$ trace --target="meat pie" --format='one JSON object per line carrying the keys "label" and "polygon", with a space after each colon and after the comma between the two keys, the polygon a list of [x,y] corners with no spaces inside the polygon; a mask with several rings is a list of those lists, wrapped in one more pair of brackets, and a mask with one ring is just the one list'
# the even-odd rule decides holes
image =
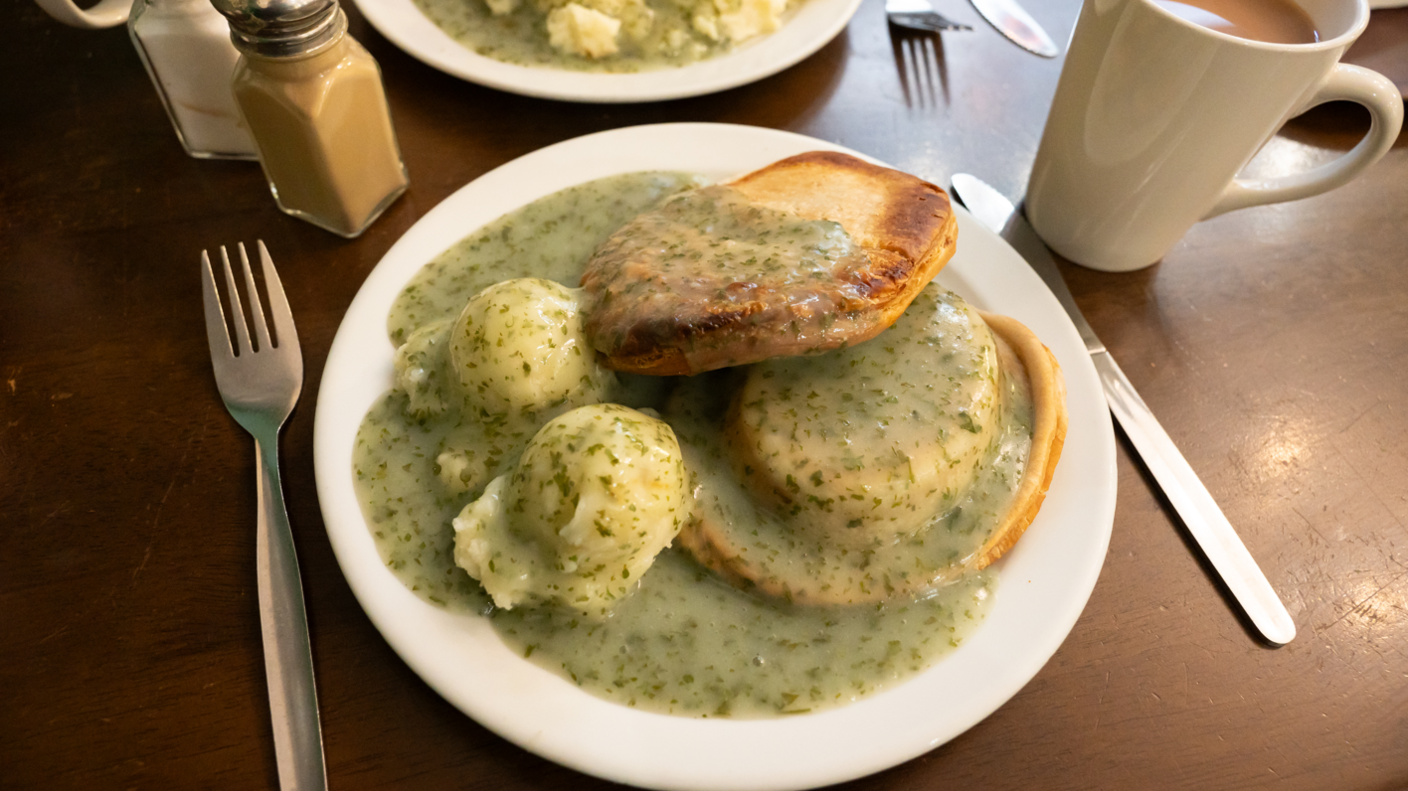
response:
{"label": "meat pie", "polygon": [[[694,517],[679,540],[698,560],[738,586],[805,604],[850,604],[916,596],[993,562],[1015,544],[1040,509],[1064,444],[1066,417],[1063,377],[1053,356],[1028,328],[1012,319],[977,310],[931,284],[897,323],[871,342],[818,357],[773,359],[731,374],[733,382],[686,381],[667,408],[697,482]],[[710,394],[729,389],[735,394],[724,412],[711,411]],[[725,427],[721,440],[710,439],[709,425]]]}
{"label": "meat pie", "polygon": [[785,159],[728,183],[687,191],[622,227],[596,250],[582,278],[586,335],[609,369],[655,375],[691,374],[783,356],[794,356],[842,348],[872,338],[895,321],[919,292],[951,258],[956,246],[957,225],[948,196],[942,189],[915,177],[835,152],[811,152]]}

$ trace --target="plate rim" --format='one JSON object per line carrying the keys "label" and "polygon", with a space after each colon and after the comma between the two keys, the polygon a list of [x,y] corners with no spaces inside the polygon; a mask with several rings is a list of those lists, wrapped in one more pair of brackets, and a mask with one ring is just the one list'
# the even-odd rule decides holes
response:
{"label": "plate rim", "polygon": [[590,103],[632,103],[672,100],[716,93],[772,76],[813,55],[840,34],[860,7],[862,0],[809,0],[795,10],[778,30],[741,44],[733,51],[685,66],[627,74],[594,73],[516,65],[479,55],[460,44],[427,18],[411,0],[354,0],[363,17],[382,35],[407,54],[440,71],[483,86],[537,98]]}
{"label": "plate rim", "polygon": [[[384,308],[375,322],[384,351],[375,356],[364,345],[369,331],[361,317],[385,306],[419,267],[484,222],[564,186],[617,172],[644,157],[663,158],[701,141],[712,147],[688,154],[712,168],[678,168],[722,175],[745,172],[751,167],[723,169],[721,163],[745,159],[763,164],[801,150],[826,149],[866,156],[834,144],[790,132],[731,124],[675,123],[621,128],[571,139],[515,159],[466,184],[425,215],[395,243],[368,276],[340,324],[327,357],[316,407],[314,434],[315,477],[325,524],[341,570],[368,617],[406,663],[446,700],[495,733],[540,756],[591,775],[644,787],[714,791],[764,791],[816,787],[868,775],[921,755],[964,732],[1011,699],[1042,668],[1073,629],[1103,568],[1113,524],[1116,482],[1113,429],[1095,371],[1075,329],[1050,292],[1013,249],[956,205],[961,235],[984,254],[1008,258],[1002,277],[1019,281],[1012,290],[1043,327],[1033,327],[1055,353],[1066,374],[1068,391],[1085,396],[1080,403],[1069,403],[1072,429],[1083,425],[1089,433],[1070,437],[1045,507],[1023,540],[998,564],[1000,583],[992,614],[965,644],[916,677],[855,703],[811,715],[775,720],[702,720],[646,713],[596,698],[529,662],[512,658],[531,669],[510,666],[493,694],[463,684],[455,675],[462,663],[431,655],[407,637],[407,614],[446,633],[435,638],[470,653],[471,663],[493,663],[497,638],[483,619],[451,615],[416,598],[382,565],[353,494],[350,514],[346,497],[352,486],[346,421],[355,413],[352,435],[367,407],[340,403],[342,370],[350,365],[389,384],[391,347],[385,333]],[[1040,553],[1065,551],[1050,538],[1069,532],[1062,521],[1042,532],[1043,515],[1067,506],[1076,495],[1072,452],[1082,453],[1082,473],[1095,482],[1078,490],[1084,552],[1060,588],[1065,604],[1053,618],[1034,625],[1040,637],[1015,656],[993,649],[994,617],[1011,598],[1039,601],[1051,594],[1008,579],[1008,570],[1042,569]],[[977,675],[996,673],[999,684],[982,690],[959,716],[908,717],[905,724],[924,731],[901,733],[897,743],[874,744],[864,739],[836,739],[835,729],[853,732],[854,722],[875,720],[904,707],[925,678],[973,671]],[[637,747],[614,754],[601,732],[602,722],[637,739],[651,740],[663,732],[687,746],[709,743],[732,748],[743,770],[694,754],[642,757]],[[1036,573],[1027,585],[1048,586],[1048,578]],[[365,369],[369,356],[384,357],[369,374]],[[501,710],[522,700],[528,713]],[[475,201],[491,204],[468,214],[464,209]],[[447,240],[443,224],[459,229]],[[964,266],[962,241],[955,262]],[[729,150],[746,144],[747,156]],[[525,179],[534,170],[551,176]]]}

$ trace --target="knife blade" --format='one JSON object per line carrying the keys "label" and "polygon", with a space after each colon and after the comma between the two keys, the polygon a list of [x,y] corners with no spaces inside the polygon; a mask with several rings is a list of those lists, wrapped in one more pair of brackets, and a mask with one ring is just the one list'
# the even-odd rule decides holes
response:
{"label": "knife blade", "polygon": [[1047,284],[1074,324],[1097,370],[1110,410],[1189,531],[1254,627],[1272,644],[1283,645],[1293,640],[1297,629],[1286,608],[1219,506],[1109,353],[1081,313],[1050,252],[1023,216],[1006,197],[973,175],[955,174],[951,181],[956,196],[983,225],[1003,236]]}
{"label": "knife blade", "polygon": [[1014,0],[969,0],[975,9],[997,30],[1010,40],[1028,51],[1043,57],[1051,58],[1059,55],[1059,49],[1040,25]]}

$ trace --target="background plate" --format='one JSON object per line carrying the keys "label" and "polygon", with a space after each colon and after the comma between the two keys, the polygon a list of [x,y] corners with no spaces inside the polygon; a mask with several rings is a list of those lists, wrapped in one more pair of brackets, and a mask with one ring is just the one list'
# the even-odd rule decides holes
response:
{"label": "background plate", "polygon": [[481,225],[540,196],[592,179],[633,170],[685,170],[724,180],[805,150],[846,150],[809,137],[760,128],[714,124],[668,124],[614,130],[563,142],[508,163],[458,190],[413,226],[374,269],[352,303],[331,347],[317,402],[314,451],[318,492],[333,549],[352,589],[374,624],[409,666],[451,703],[498,734],[532,752],[589,774],[646,787],[727,791],[809,788],[863,776],[903,762],[950,740],[1000,707],[1035,675],[1070,632],[1091,593],[1103,563],[1112,527],[1116,488],[1114,434],[1098,379],[1076,331],[1042,281],[1008,245],[958,207],[959,249],[937,280],[983,309],[1013,316],[1027,324],[1052,350],[1064,370],[1068,388],[1069,433],[1046,503],[1020,543],[995,565],[1000,581],[987,621],[964,644],[929,670],[892,689],[837,709],[775,720],[701,720],[644,713],[594,697],[510,652],[483,618],[450,614],[415,597],[381,562],[354,493],[350,459],[356,432],[364,413],[392,382],[392,348],[386,334],[386,317],[397,292],[422,265]]}
{"label": "background plate", "polygon": [[421,13],[411,0],[355,0],[359,11],[379,32],[403,50],[432,67],[479,84],[528,96],[586,102],[620,103],[653,101],[702,95],[736,87],[775,74],[816,52],[844,28],[859,6],[861,0],[806,0],[777,32],[749,41],[722,56],[681,67],[629,74],[605,74],[520,66],[481,56],[458,43]]}

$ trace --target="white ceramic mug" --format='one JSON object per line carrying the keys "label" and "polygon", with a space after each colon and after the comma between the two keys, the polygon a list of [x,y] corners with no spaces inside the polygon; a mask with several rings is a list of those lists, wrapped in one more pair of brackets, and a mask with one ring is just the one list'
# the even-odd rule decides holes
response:
{"label": "white ceramic mug", "polygon": [[127,21],[132,5],[132,0],[102,0],[96,5],[86,10],[81,8],[71,0],[36,0],[39,6],[55,19],[73,27],[88,29],[108,28],[123,24]]}
{"label": "white ceramic mug", "polygon": [[[1394,85],[1380,74],[1337,61],[1368,24],[1367,0],[1297,0],[1321,34],[1319,43],[1274,44],[1233,37],[1186,21],[1146,0],[1086,0],[1075,29],[1036,159],[1026,199],[1027,216],[1040,236],[1056,251],[1079,264],[1105,271],[1132,271],[1158,262],[1195,222],[1239,208],[1312,196],[1347,183],[1389,150],[1402,125],[1403,99]],[[1367,107],[1373,126],[1357,146],[1335,160],[1302,173],[1264,180],[1235,179],[1238,173],[1285,122],[1317,104],[1346,99]]]}

